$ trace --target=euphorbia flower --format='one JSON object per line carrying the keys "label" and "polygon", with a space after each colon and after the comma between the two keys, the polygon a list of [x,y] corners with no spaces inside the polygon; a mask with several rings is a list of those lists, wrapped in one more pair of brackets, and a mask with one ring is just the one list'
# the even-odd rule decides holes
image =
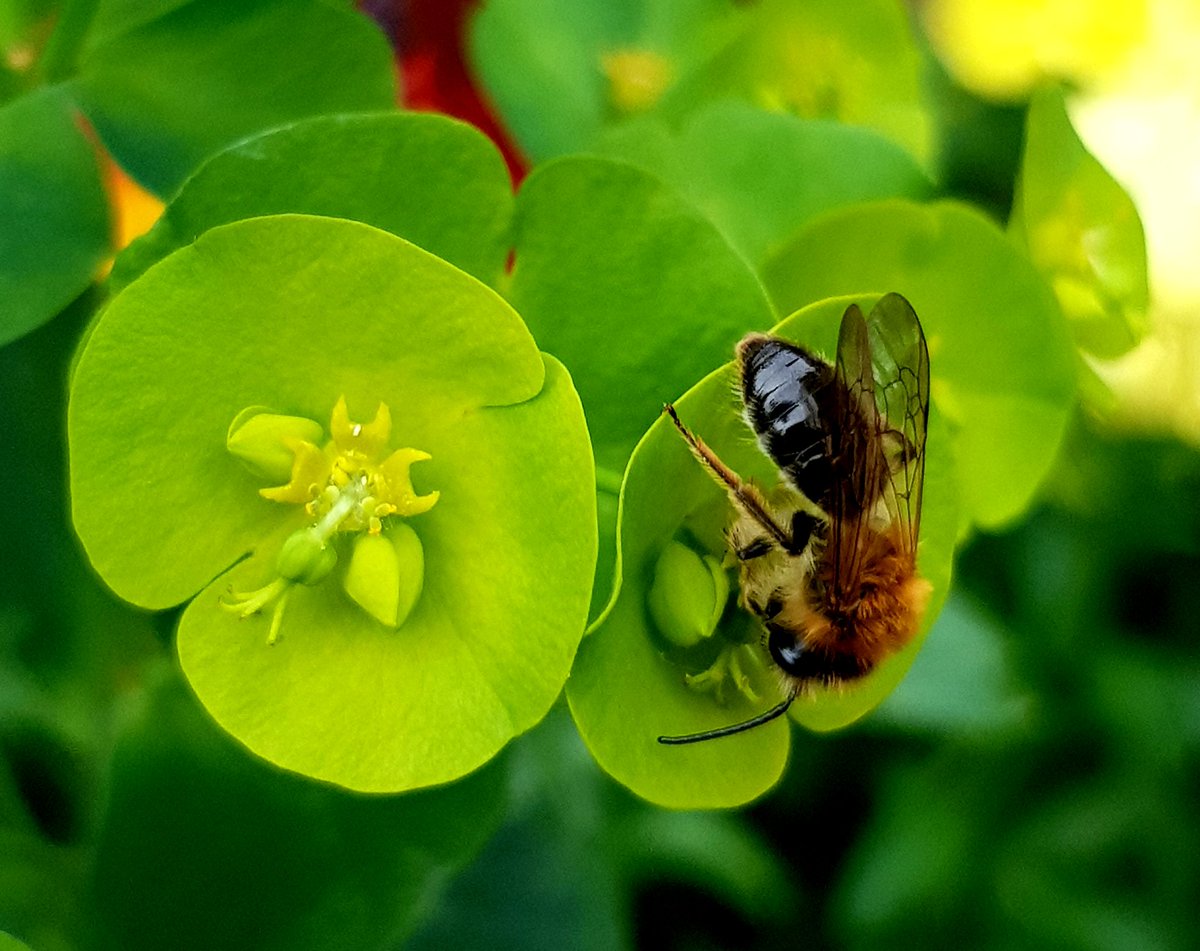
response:
{"label": "euphorbia flower", "polygon": [[431,458],[428,453],[407,446],[390,452],[391,416],[387,404],[381,402],[371,424],[351,423],[344,397],[340,397],[331,414],[330,439],[321,446],[296,434],[298,430],[320,427],[308,420],[249,410],[237,414],[226,443],[230,451],[260,471],[291,456],[287,484],[261,489],[259,495],[276,502],[302,505],[312,522],[285,539],[276,562],[277,577],[256,591],[232,594],[223,604],[244,619],[274,606],[267,643],[276,643],[288,595],[295,584],[315,585],[325,580],[337,563],[335,536],[348,533],[355,535],[350,571],[345,577],[347,593],[381,623],[395,628],[404,622],[422,587],[423,559],[421,544],[414,532],[401,524],[395,527],[396,546],[371,540],[382,533],[385,519],[417,515],[430,510],[440,497],[437,490],[420,496],[413,487],[410,470],[413,463]]}
{"label": "euphorbia flower", "polygon": [[215,228],[145,271],[111,302],[85,344],[73,379],[69,419],[75,525],[95,568],[120,596],[151,609],[187,602],[177,637],[181,665],[198,697],[217,721],[252,750],[284,767],[364,791],[395,791],[450,781],[479,766],[543,716],[563,686],[585,623],[595,559],[594,472],[582,408],[564,368],[538,350],[520,318],[499,296],[470,276],[396,236],[347,220],[290,215],[250,219]]}

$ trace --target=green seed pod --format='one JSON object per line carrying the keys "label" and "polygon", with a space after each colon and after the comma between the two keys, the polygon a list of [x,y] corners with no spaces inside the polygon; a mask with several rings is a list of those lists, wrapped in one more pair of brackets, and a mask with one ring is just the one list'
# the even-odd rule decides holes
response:
{"label": "green seed pod", "polygon": [[288,581],[308,585],[313,585],[321,581],[331,572],[337,561],[337,555],[333,548],[325,543],[310,527],[296,531],[288,537],[281,549],[276,561],[276,569],[281,577]]}
{"label": "green seed pod", "polygon": [[657,561],[648,600],[651,615],[660,632],[672,643],[680,647],[690,647],[711,636],[724,610],[729,592],[729,580],[720,563],[710,555],[701,555],[678,541],[672,541],[664,547]]}
{"label": "green seed pod", "polygon": [[299,443],[308,443],[319,446],[325,437],[322,425],[308,418],[271,413],[263,406],[250,406],[238,413],[229,427],[226,444],[228,451],[242,461],[251,472],[275,484],[285,483],[291,478],[295,455],[292,447]]}
{"label": "green seed pod", "polygon": [[419,598],[423,586],[424,568],[423,546],[416,532],[403,521],[397,521],[389,526],[385,534],[362,536],[355,541],[352,555],[343,582],[347,594],[365,611],[387,627],[398,628],[405,622]]}

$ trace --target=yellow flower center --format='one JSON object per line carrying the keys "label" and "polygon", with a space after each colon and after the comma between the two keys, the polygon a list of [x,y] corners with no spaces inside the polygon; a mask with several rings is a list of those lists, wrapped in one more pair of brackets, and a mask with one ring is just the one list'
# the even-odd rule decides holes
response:
{"label": "yellow flower center", "polygon": [[285,485],[261,490],[263,497],[281,502],[304,504],[309,514],[321,521],[336,513],[335,531],[367,531],[372,534],[380,533],[382,519],[394,514],[410,516],[426,512],[438,501],[438,491],[419,496],[412,484],[410,470],[413,463],[430,459],[429,453],[413,448],[400,448],[386,455],[391,433],[391,415],[387,404],[380,403],[373,421],[367,425],[349,421],[345,400],[342,396],[334,408],[330,424],[330,439],[322,448],[305,439],[285,436],[285,443],[293,454],[291,477]]}
{"label": "yellow flower center", "polygon": [[[227,438],[227,449],[263,478],[289,478],[284,484],[259,490],[264,499],[303,506],[313,522],[289,536],[276,559],[274,580],[253,592],[230,592],[221,604],[244,619],[274,605],[267,642],[276,642],[287,597],[295,584],[316,585],[333,572],[338,560],[333,543],[340,533],[357,533],[378,541],[389,516],[408,517],[426,512],[438,501],[439,491],[417,494],[410,473],[413,463],[431,458],[427,452],[409,447],[389,451],[392,423],[389,407],[381,402],[371,423],[351,422],[343,396],[332,410],[328,439],[319,446],[323,433],[319,424],[305,418],[273,414],[254,406],[236,416]],[[362,545],[363,538],[355,541],[352,560],[343,584],[351,599],[383,625],[398,628],[414,605],[420,591],[424,563],[420,542],[411,529],[391,530],[390,544]]]}

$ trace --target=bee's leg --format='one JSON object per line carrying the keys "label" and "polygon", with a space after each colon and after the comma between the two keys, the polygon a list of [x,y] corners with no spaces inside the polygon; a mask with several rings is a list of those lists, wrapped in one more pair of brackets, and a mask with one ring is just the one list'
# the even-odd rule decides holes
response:
{"label": "bee's leg", "polygon": [[734,551],[735,557],[742,562],[748,561],[762,557],[779,548],[772,540],[762,536],[758,536]]}
{"label": "bee's leg", "polygon": [[780,614],[783,609],[782,591],[776,590],[767,599],[765,603],[753,601],[748,601],[746,605],[753,614],[765,621],[770,621]]}
{"label": "bee's leg", "polygon": [[[798,554],[803,551],[804,545],[797,548],[793,538],[789,531],[778,524],[770,513],[764,499],[754,486],[745,482],[732,470],[701,440],[689,431],[679,418],[671,404],[665,404],[664,409],[697,458],[728,491],[734,504],[764,529],[771,540],[789,554]],[[803,542],[807,545],[808,538],[804,537]]]}
{"label": "bee's leg", "polygon": [[793,513],[791,525],[791,535],[794,545],[802,552],[808,545],[816,529],[818,522],[817,518],[807,511],[798,510]]}

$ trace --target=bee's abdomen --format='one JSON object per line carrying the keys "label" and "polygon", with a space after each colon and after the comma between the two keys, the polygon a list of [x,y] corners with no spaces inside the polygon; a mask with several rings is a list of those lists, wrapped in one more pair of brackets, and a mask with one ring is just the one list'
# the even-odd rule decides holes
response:
{"label": "bee's abdomen", "polygon": [[770,336],[757,334],[745,337],[738,346],[743,400],[748,422],[757,435],[763,448],[794,486],[812,501],[822,506],[831,486],[833,477],[828,441],[831,408],[833,368],[802,348]]}

